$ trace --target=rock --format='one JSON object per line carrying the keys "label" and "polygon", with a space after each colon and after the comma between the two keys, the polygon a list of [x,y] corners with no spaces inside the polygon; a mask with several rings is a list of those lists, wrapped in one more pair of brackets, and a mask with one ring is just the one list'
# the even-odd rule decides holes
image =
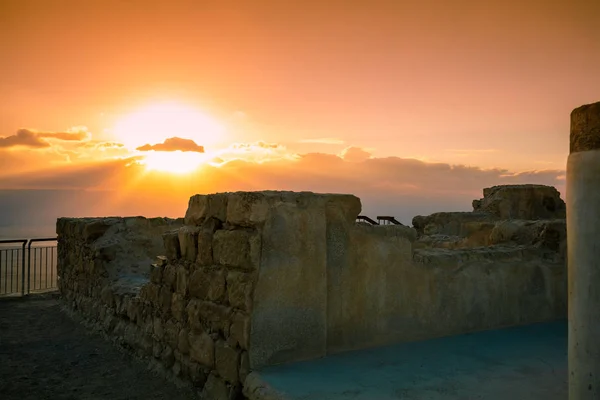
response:
{"label": "rock", "polygon": [[227,307],[210,302],[196,299],[191,299],[187,307],[188,317],[190,324],[193,328],[198,329],[203,326],[203,322],[209,325],[216,330],[224,330],[226,326],[228,326],[231,313],[231,309]]}
{"label": "rock", "polygon": [[228,342],[233,346],[238,346],[243,349],[247,350],[249,348],[250,326],[250,318],[246,315],[238,312],[233,315],[229,333]]}
{"label": "rock", "polygon": [[160,358],[163,364],[166,368],[170,368],[174,365],[175,360],[172,348],[168,346],[165,346],[161,354]]}
{"label": "rock", "polygon": [[105,234],[115,221],[111,219],[99,219],[85,225],[82,236],[85,242],[91,242],[96,240]]}
{"label": "rock", "polygon": [[214,375],[210,375],[207,380],[203,389],[202,394],[202,399],[221,400],[233,400],[239,398],[239,388],[235,387],[229,388],[223,380],[218,377]]}
{"label": "rock", "polygon": [[163,267],[158,265],[153,265],[151,269],[150,278],[151,282],[159,285],[162,283],[162,279]]}
{"label": "rock", "polygon": [[162,319],[158,317],[154,317],[153,320],[153,333],[154,337],[158,340],[162,340],[164,336],[164,332]]}
{"label": "rock", "polygon": [[189,344],[189,333],[187,329],[183,329],[179,332],[178,339],[178,347],[177,347],[179,351],[180,352],[185,355],[189,354],[190,345]]}
{"label": "rock", "polygon": [[193,333],[189,333],[190,358],[207,367],[214,368],[215,362],[215,351],[213,339],[205,332],[197,334]]}
{"label": "rock", "polygon": [[518,219],[527,220],[550,219],[565,218],[566,212],[566,206],[564,202],[560,197],[560,193],[553,186],[537,185],[502,185],[483,189],[484,198],[473,202],[474,211],[479,212],[488,212],[502,219]]}
{"label": "rock", "polygon": [[434,235],[438,234],[452,236],[458,236],[465,237],[468,233],[468,226],[474,222],[480,223],[494,221],[499,219],[491,214],[483,212],[439,212],[426,216],[415,216],[412,221],[413,226],[419,236],[424,235]]}
{"label": "rock", "polygon": [[220,301],[224,296],[226,288],[225,272],[221,269],[198,269],[190,276],[190,284],[189,288],[190,296],[203,300]]}
{"label": "rock", "polygon": [[169,287],[165,286],[161,286],[159,294],[159,302],[158,302],[161,310],[164,315],[168,315],[172,305],[172,293]]}
{"label": "rock", "polygon": [[213,264],[213,245],[212,247],[213,239],[213,233],[209,231],[203,230],[198,233],[198,254],[196,262],[202,266],[207,266]]}
{"label": "rock", "polygon": [[214,234],[213,241],[213,252],[214,262],[220,265],[239,268],[247,270],[252,270],[257,268],[260,261],[260,237],[257,233],[252,233],[242,230],[219,230]]}
{"label": "rock", "polygon": [[227,291],[229,303],[232,307],[247,311],[250,311],[252,306],[252,291],[253,287],[252,276],[249,274],[236,271],[230,271],[227,276]]}
{"label": "rock", "polygon": [[163,285],[165,286],[171,291],[175,290],[175,287],[177,279],[177,266],[176,266],[172,264],[169,264],[164,268],[162,276]]}
{"label": "rock", "polygon": [[189,273],[186,268],[182,266],[178,266],[176,272],[176,277],[175,292],[183,296],[186,296],[188,291],[188,279]]}
{"label": "rock", "polygon": [[207,375],[202,366],[195,362],[190,362],[190,365],[188,366],[189,374],[190,379],[195,387],[200,388],[204,387],[207,379]]}
{"label": "rock", "polygon": [[176,321],[183,322],[185,321],[186,311],[186,299],[183,294],[176,293],[172,295],[171,306],[171,313],[173,317]]}
{"label": "rock", "polygon": [[164,339],[165,343],[173,349],[176,349],[178,346],[180,328],[175,321],[171,320],[167,320],[164,324]]}
{"label": "rock", "polygon": [[[158,304],[159,294],[161,286],[153,283],[148,283],[141,288],[140,293],[140,298],[144,301],[148,302],[151,304],[156,305]],[[118,306],[117,309],[121,309]]]}
{"label": "rock", "polygon": [[196,227],[185,226],[179,229],[178,235],[180,247],[180,253],[182,258],[189,261],[195,261],[197,257],[198,233],[199,235],[200,228]]}
{"label": "rock", "polygon": [[239,381],[243,383],[250,372],[250,367],[249,356],[247,351],[243,351],[240,356],[239,377]]}
{"label": "rock", "polygon": [[223,341],[218,341],[215,345],[215,357],[216,369],[219,375],[227,382],[234,384],[238,383],[239,377],[238,373],[239,369],[240,355],[238,351],[228,345]]}
{"label": "rock", "polygon": [[181,258],[181,250],[179,240],[179,236],[178,231],[170,231],[166,232],[162,235],[165,251],[165,256],[170,260],[175,260]]}
{"label": "rock", "polygon": [[238,192],[229,194],[227,205],[227,223],[237,226],[248,227],[260,226],[265,222],[269,209],[269,203],[264,192]]}
{"label": "rock", "polygon": [[221,221],[225,221],[227,209],[228,193],[219,193],[218,194],[204,195],[195,195],[190,198],[185,217],[185,224],[198,226],[202,224],[206,219],[213,218],[217,219]]}
{"label": "rock", "polygon": [[168,261],[168,259],[166,256],[162,256],[161,255],[157,256],[157,264],[159,267],[163,267],[167,265]]}

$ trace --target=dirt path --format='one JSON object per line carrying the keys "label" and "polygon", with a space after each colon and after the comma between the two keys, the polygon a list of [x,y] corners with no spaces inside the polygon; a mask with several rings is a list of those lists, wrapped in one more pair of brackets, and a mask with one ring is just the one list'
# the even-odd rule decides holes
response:
{"label": "dirt path", "polygon": [[190,391],[176,388],[174,384],[149,372],[143,363],[122,352],[100,336],[92,333],[62,312],[56,295],[37,295],[29,298],[0,299],[0,398],[4,400],[49,399],[89,400],[94,399],[170,399],[174,400],[198,398]]}

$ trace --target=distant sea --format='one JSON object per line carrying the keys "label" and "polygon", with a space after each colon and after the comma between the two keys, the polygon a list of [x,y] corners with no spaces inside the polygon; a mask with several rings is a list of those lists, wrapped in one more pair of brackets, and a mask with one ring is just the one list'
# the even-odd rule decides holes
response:
{"label": "distant sea", "polygon": [[54,225],[48,226],[24,226],[10,225],[4,226],[0,225],[0,240],[15,239],[49,238],[56,236],[56,229]]}

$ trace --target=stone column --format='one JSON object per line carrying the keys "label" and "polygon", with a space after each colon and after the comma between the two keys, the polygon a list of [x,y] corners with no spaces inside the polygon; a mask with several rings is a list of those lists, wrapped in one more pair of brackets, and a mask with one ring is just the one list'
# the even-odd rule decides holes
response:
{"label": "stone column", "polygon": [[582,106],[572,111],[570,133],[570,153],[567,164],[567,194],[568,266],[569,303],[568,307],[569,327],[568,350],[569,378],[569,400],[600,400],[600,102]]}

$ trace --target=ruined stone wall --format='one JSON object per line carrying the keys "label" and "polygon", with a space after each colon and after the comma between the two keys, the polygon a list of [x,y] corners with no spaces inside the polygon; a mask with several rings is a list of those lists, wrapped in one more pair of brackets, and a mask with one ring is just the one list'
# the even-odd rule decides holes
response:
{"label": "ruined stone wall", "polygon": [[[241,192],[192,196],[184,221],[157,219],[62,219],[58,220],[60,291],[68,303],[119,342],[151,360],[154,366],[201,388],[208,398],[229,399],[240,397],[247,373],[268,365],[321,357],[341,351],[554,319],[566,316],[566,271],[564,261],[564,220],[507,220],[490,212],[442,213],[416,218],[415,229],[402,226],[370,226],[354,223],[362,205],[356,196],[284,192]],[[509,204],[525,204],[511,199]]]}

